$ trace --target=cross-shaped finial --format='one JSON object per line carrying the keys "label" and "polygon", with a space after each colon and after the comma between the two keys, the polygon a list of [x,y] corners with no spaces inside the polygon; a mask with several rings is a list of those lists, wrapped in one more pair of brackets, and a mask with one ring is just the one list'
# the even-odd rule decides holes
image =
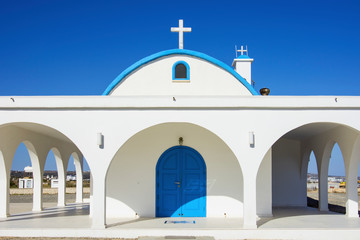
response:
{"label": "cross-shaped finial", "polygon": [[247,45],[245,50],[241,44],[241,46],[240,50],[238,50],[236,45],[235,44],[236,56],[237,58],[237,53],[240,52],[242,56],[243,54],[244,56],[245,51],[248,55]]}
{"label": "cross-shaped finial", "polygon": [[183,49],[183,32],[191,32],[191,28],[184,28],[183,25],[183,21],[181,18],[179,21],[179,27],[171,27],[171,32],[179,32],[179,49]]}

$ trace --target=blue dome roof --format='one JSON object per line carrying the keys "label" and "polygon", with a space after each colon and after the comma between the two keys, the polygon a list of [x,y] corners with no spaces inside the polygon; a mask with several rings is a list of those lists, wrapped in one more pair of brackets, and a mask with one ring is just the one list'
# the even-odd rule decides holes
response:
{"label": "blue dome roof", "polygon": [[249,59],[251,58],[247,55],[240,55],[236,58],[239,59]]}
{"label": "blue dome roof", "polygon": [[[193,56],[207,61],[223,69],[231,74],[248,89],[251,94],[255,95],[259,95],[255,90],[248,82],[229,66],[222,62],[214,58],[202,53],[194,51],[182,49],[171,49],[173,50],[168,50],[157,53],[144,58],[137,62],[132,65],[123,71],[119,76],[114,79],[104,92],[103,95],[108,95],[112,90],[116,86],[126,78],[130,74],[135,70],[144,65],[152,61],[165,56],[174,55],[184,55]],[[245,54],[240,56],[246,56]]]}

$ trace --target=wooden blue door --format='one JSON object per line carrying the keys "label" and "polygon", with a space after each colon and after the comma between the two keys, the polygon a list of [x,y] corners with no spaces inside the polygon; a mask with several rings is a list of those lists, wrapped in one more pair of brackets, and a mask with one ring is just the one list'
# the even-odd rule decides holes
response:
{"label": "wooden blue door", "polygon": [[206,165],[201,155],[195,150],[189,147],[183,146],[175,146],[165,151],[159,159],[156,168],[156,217],[206,217]]}

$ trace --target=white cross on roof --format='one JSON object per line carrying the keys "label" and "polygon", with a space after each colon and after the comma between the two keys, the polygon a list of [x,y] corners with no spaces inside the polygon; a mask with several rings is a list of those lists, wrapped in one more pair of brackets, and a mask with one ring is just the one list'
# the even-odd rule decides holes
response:
{"label": "white cross on roof", "polygon": [[183,43],[183,32],[191,32],[191,28],[184,28],[183,25],[183,21],[181,18],[179,21],[179,27],[171,27],[171,32],[179,32],[179,49],[183,49],[184,44]]}

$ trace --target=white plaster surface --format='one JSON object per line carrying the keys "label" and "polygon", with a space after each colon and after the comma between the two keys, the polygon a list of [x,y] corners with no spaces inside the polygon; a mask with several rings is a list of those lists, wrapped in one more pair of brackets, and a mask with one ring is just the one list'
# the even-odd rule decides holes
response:
{"label": "white plaster surface", "polygon": [[169,148],[178,145],[178,141],[179,137],[183,137],[185,146],[191,147],[198,151],[204,159],[207,169],[207,195],[206,199],[207,211],[207,217],[242,217],[243,207],[242,173],[238,162],[236,158],[229,148],[219,137],[205,129],[192,124],[180,123],[165,123],[144,130],[136,134],[125,143],[116,154],[110,166],[107,177],[107,217],[155,217],[155,195],[156,165],[161,154]]}
{"label": "white plaster surface", "polygon": [[[306,185],[301,190],[306,162],[302,156],[305,145],[313,149],[319,161],[319,169],[326,169],[328,154],[332,141],[338,142],[344,156],[346,172],[350,180],[356,175],[359,163],[359,153],[355,150],[359,148],[360,112],[360,97],[265,97],[185,96],[176,97],[176,101],[170,96],[139,96],[135,97],[15,97],[13,102],[7,97],[0,97],[0,152],[1,166],[0,183],[4,186],[8,186],[9,171],[13,155],[21,141],[25,142],[31,151],[36,173],[39,175],[49,150],[56,147],[61,155],[62,161],[66,161],[73,152],[84,155],[90,167],[93,179],[91,204],[92,226],[98,228],[105,228],[107,208],[105,202],[106,196],[117,204],[121,202],[128,207],[127,214],[141,213],[145,216],[154,216],[154,191],[153,185],[155,163],[162,152],[169,147],[176,145],[179,134],[185,134],[185,143],[202,153],[208,167],[208,180],[219,179],[229,182],[240,175],[223,174],[226,172],[239,173],[230,166],[238,164],[242,174],[243,184],[231,183],[233,194],[227,189],[222,193],[222,188],[208,190],[212,214],[217,216],[227,208],[215,204],[220,198],[224,205],[242,204],[243,208],[244,223],[250,227],[256,227],[256,215],[259,208],[269,209],[269,184],[261,186],[255,183],[269,180],[269,172],[262,169],[262,164],[268,164],[266,155],[272,147],[272,189],[272,198],[281,187],[291,191],[301,199],[305,199]],[[123,167],[128,167],[129,185],[138,190],[144,190],[143,184],[147,185],[146,196],[150,203],[137,200],[145,196],[142,191],[128,191],[124,181],[114,181],[114,185],[106,188],[105,182],[106,174],[109,168],[108,180],[112,178],[112,170],[128,171]],[[234,156],[223,158],[230,163],[229,170],[208,153],[220,146],[226,146],[225,154],[232,153]],[[8,190],[0,191],[0,211],[1,217],[8,216]],[[286,200],[273,201],[272,205],[299,205],[305,200],[294,200],[292,194],[286,194]],[[167,132],[159,130],[159,136],[170,141],[165,143],[152,132],[158,126],[177,123],[179,127],[170,127]],[[349,193],[348,216],[355,216],[356,193]],[[100,131],[104,137],[104,148],[97,146],[96,136]],[[249,132],[254,132],[256,142],[252,148],[249,144]],[[257,187],[267,189],[264,198],[259,199]],[[142,161],[149,169],[140,166],[136,170],[132,161]],[[149,151],[150,160],[145,160],[140,151]],[[37,194],[36,207],[41,208],[41,199]],[[126,156],[126,151],[133,151],[135,157],[130,158]],[[275,142],[284,143],[277,151]],[[327,204],[327,198],[322,198],[319,202]],[[182,127],[186,125],[197,126],[193,129]],[[133,196],[133,203],[129,203],[128,196]],[[115,184],[119,184],[119,191],[115,191]],[[327,171],[324,171],[323,177],[327,180]],[[239,208],[234,208],[236,214],[240,213]],[[131,146],[132,142],[138,143],[137,147]],[[150,131],[148,136],[139,136],[145,133]],[[114,180],[123,180],[119,175]],[[299,191],[289,190],[289,186]],[[191,143],[195,138],[198,143]],[[290,180],[282,183],[281,179]],[[243,197],[238,198],[230,194]],[[210,147],[205,147],[208,142]]]}
{"label": "white plaster surface", "polygon": [[300,175],[300,144],[298,141],[290,140],[282,138],[277,142],[274,145],[272,149],[273,154],[272,169],[272,186],[273,206],[277,207],[280,206],[301,206],[305,207],[307,205],[306,198],[304,198],[303,191],[301,191],[304,187]]}
{"label": "white plaster surface", "polygon": [[[187,95],[198,96],[219,96],[224,95],[247,96],[252,95],[245,86],[231,74],[222,68],[210,63],[205,60],[190,56],[180,55],[170,55],[153,61],[140,67],[129,75],[111,91],[110,95],[115,96],[143,95],[160,96],[166,95],[177,96]],[[172,77],[173,77],[172,73],[173,65],[178,61],[184,61],[189,65],[190,71],[190,81],[184,82],[173,82]]]}
{"label": "white plaster surface", "polygon": [[233,66],[236,72],[240,74],[250,85],[252,85],[251,70],[251,65],[253,61],[254,60],[250,58],[246,58],[240,59],[236,58],[233,62]]}
{"label": "white plaster surface", "polygon": [[265,217],[266,216],[272,216],[272,149],[269,149],[269,150],[264,157],[257,174],[256,192],[257,196],[256,200],[257,214],[259,216]]}

